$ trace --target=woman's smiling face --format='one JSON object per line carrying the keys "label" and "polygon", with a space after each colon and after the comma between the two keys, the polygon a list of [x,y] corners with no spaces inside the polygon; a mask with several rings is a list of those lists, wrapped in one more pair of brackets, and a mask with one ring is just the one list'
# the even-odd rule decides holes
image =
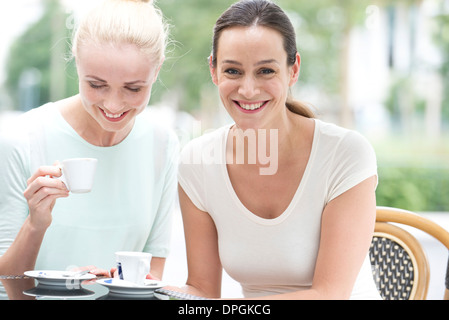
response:
{"label": "woman's smiling face", "polygon": [[221,99],[225,107],[238,126],[244,129],[249,128],[260,128],[273,127],[286,111],[285,103],[287,99],[289,87],[296,82],[299,71],[299,54],[295,65],[288,67],[287,62],[287,55],[284,49],[282,36],[275,30],[260,26],[234,27],[223,30],[218,43],[216,68],[211,67],[212,80],[218,87]]}
{"label": "woman's smiling face", "polygon": [[87,45],[81,48],[76,60],[79,79],[80,95],[85,109],[104,131],[112,132],[131,131],[136,115],[142,112],[148,104],[151,93],[151,88],[156,79],[160,66],[151,61],[152,60],[136,47],[132,45],[123,44],[115,46],[109,45]]}

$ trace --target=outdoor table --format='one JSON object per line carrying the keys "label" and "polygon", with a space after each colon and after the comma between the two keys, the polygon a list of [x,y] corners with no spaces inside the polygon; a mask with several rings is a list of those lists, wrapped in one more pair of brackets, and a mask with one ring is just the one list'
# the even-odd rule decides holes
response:
{"label": "outdoor table", "polygon": [[[237,318],[246,318],[252,315],[263,316],[267,319],[282,318],[292,314],[298,308],[297,301],[287,303],[279,301],[254,301],[226,299],[222,300],[210,299],[184,294],[179,295],[171,290],[169,297],[155,294],[120,294],[114,293],[111,287],[100,284],[112,278],[104,277],[96,277],[92,279],[80,281],[69,280],[63,285],[50,285],[40,282],[37,278],[24,275],[0,275],[0,294],[7,296],[2,298],[8,300],[112,300],[158,300],[159,302],[151,304],[151,312],[163,312],[165,316],[190,316],[194,319],[207,318],[212,319],[228,317]],[[93,308],[100,311],[103,316],[110,311],[116,316],[117,308]],[[34,302],[30,312],[36,312],[36,306]],[[39,305],[47,311],[47,305],[43,303]],[[162,300],[172,300],[167,303]],[[88,313],[91,314],[91,308]],[[24,308],[21,312],[26,311]]]}
{"label": "outdoor table", "polygon": [[[146,293],[144,294],[118,294],[110,291],[109,288],[96,282],[97,280],[108,279],[105,277],[97,277],[93,279],[80,281],[73,279],[68,279],[64,285],[52,285],[44,284],[33,278],[23,275],[0,275],[0,292],[3,292],[3,299],[16,300],[66,300],[70,299],[79,300],[159,300],[155,295]],[[4,293],[6,289],[6,296]]]}

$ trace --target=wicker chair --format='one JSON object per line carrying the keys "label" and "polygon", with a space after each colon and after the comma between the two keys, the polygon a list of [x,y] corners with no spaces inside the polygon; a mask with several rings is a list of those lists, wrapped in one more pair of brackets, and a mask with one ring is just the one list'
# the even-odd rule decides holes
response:
{"label": "wicker chair", "polygon": [[[383,299],[388,300],[422,300],[426,299],[430,276],[429,267],[426,255],[417,239],[408,232],[398,226],[397,224],[407,225],[423,231],[429,234],[438,240],[449,250],[449,232],[437,224],[427,219],[412,212],[396,208],[382,207],[377,207],[376,226],[370,250],[370,256],[374,279]],[[449,261],[446,275],[444,299],[449,301]]]}

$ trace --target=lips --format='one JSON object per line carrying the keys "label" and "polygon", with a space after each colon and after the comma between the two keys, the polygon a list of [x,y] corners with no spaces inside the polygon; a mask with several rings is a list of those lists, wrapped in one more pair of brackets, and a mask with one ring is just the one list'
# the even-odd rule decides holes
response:
{"label": "lips", "polygon": [[117,122],[121,120],[125,117],[128,112],[128,111],[120,113],[112,114],[105,111],[104,109],[100,108],[99,108],[106,119],[112,122]]}

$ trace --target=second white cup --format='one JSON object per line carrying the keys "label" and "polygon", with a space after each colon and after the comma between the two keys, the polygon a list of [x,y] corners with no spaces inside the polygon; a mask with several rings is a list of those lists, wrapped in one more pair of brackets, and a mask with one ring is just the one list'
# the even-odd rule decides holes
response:
{"label": "second white cup", "polygon": [[115,253],[118,272],[120,279],[128,281],[138,285],[143,285],[147,275],[150,271],[150,265],[152,257],[151,253],[139,252],[121,251]]}

